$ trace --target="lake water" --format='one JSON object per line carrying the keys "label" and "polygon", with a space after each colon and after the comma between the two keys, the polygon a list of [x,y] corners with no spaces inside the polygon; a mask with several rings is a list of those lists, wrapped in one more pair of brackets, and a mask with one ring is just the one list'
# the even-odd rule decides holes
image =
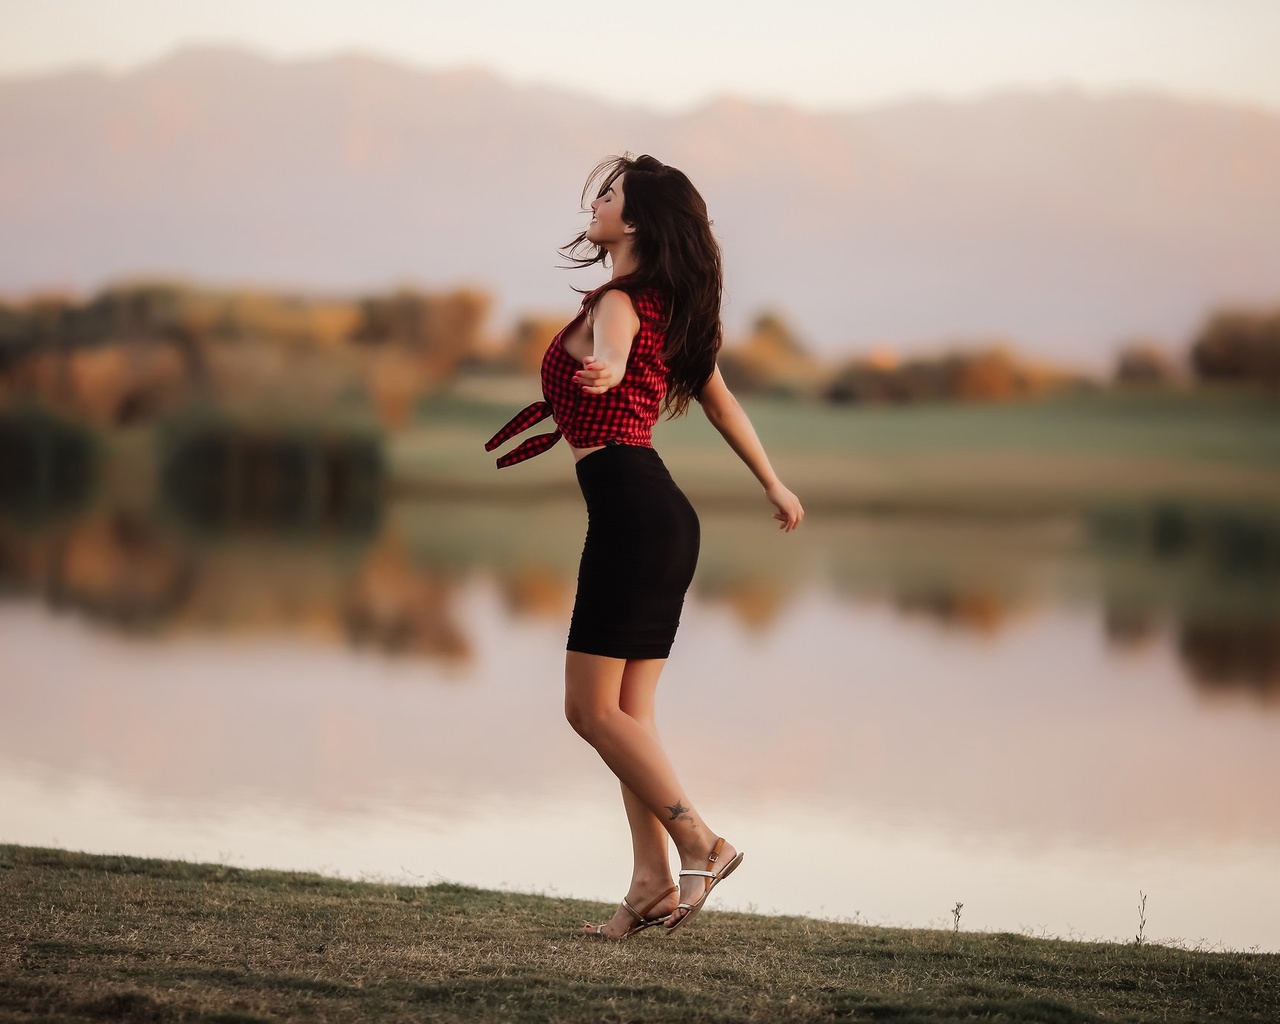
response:
{"label": "lake water", "polygon": [[[959,927],[1086,939],[1133,939],[1146,893],[1144,938],[1210,947],[1280,949],[1280,622],[1274,542],[1236,516],[1135,509],[1090,520],[809,519],[795,535],[778,534],[763,507],[755,516],[704,511],[704,557],[659,694],[663,738],[704,817],[748,855],[742,869],[717,892],[714,905],[916,927]],[[358,534],[195,533],[150,512],[96,508],[63,522],[0,531],[1,840],[25,844],[300,869],[374,879],[454,882],[617,901],[629,882],[629,845],[616,782],[562,719],[563,644],[585,516],[576,502],[516,506],[402,501]]]}

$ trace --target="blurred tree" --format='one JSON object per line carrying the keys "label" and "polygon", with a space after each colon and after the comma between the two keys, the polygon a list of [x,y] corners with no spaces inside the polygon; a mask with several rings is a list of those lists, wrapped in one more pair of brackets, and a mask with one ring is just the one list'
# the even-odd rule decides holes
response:
{"label": "blurred tree", "polygon": [[115,285],[82,302],[52,295],[0,307],[0,397],[34,398],[99,423],[116,424],[147,421],[205,395],[246,407],[280,409],[283,404],[313,413],[345,395],[370,393],[388,422],[404,422],[422,391],[448,376],[482,348],[481,328],[491,300],[478,291],[426,294],[403,291],[362,301],[249,291],[215,292],[164,281]]}
{"label": "blurred tree", "polygon": [[432,381],[453,374],[460,362],[482,350],[481,327],[492,304],[488,294],[472,290],[460,290],[444,294],[429,294],[405,291],[364,300],[360,307],[360,318],[351,334],[351,339],[362,344],[398,346],[414,354],[420,370]]}
{"label": "blurred tree", "polygon": [[491,305],[488,295],[477,291],[463,290],[445,294],[428,294],[406,291],[364,300],[360,307],[361,316],[350,338],[369,350],[368,388],[383,424],[397,430],[408,424],[418,397],[437,383],[454,375],[461,364],[475,357],[484,347],[480,329]]}
{"label": "blurred tree", "polygon": [[1193,340],[1189,358],[1196,376],[1203,381],[1227,381],[1260,383],[1272,386],[1280,385],[1280,310],[1264,313],[1239,310],[1227,310],[1213,314]]}
{"label": "blurred tree", "polygon": [[766,311],[757,317],[748,336],[740,342],[723,347],[718,360],[722,375],[730,389],[746,393],[770,393],[792,397],[814,392],[818,385],[818,366],[791,329],[777,313]]}
{"label": "blurred tree", "polygon": [[1118,354],[1114,372],[1114,382],[1123,385],[1169,385],[1181,381],[1184,375],[1175,358],[1164,348],[1155,342],[1145,339],[1133,339],[1123,344]]}
{"label": "blurred tree", "polygon": [[997,401],[1028,394],[1030,390],[1028,377],[1007,348],[1003,346],[996,346],[975,353],[956,355],[949,363],[951,396],[962,400]]}
{"label": "blurred tree", "polygon": [[1078,385],[1082,379],[1065,371],[1027,361],[1015,355],[1006,342],[994,342],[969,351],[955,350],[936,356],[917,357],[898,365],[891,358],[858,358],[839,367],[824,392],[828,400],[839,402],[914,401],[960,400],[967,401],[996,401],[1040,395],[1063,387]]}
{"label": "blurred tree", "polygon": [[522,372],[539,373],[543,356],[550,343],[568,321],[569,317],[526,316],[519,320],[502,358],[511,368]]}
{"label": "blurred tree", "polygon": [[825,390],[825,397],[831,402],[892,402],[903,401],[910,397],[900,374],[897,355],[887,348],[883,348],[846,362],[837,368]]}

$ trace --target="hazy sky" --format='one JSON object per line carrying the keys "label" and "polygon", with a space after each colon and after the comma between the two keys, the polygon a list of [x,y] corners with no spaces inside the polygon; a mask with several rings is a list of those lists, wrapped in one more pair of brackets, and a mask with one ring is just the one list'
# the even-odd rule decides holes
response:
{"label": "hazy sky", "polygon": [[639,3],[562,0],[0,0],[0,76],[24,75],[84,63],[127,69],[189,42],[243,43],[276,56],[305,56],[357,49],[432,67],[483,66],[520,81],[549,83],[651,106],[677,110],[725,93],[817,107],[855,106],[911,95],[969,96],[1008,86],[1076,84],[1092,89],[1153,88],[1188,96],[1218,97],[1280,107],[1280,0],[794,0],[754,4],[747,0],[645,0]]}

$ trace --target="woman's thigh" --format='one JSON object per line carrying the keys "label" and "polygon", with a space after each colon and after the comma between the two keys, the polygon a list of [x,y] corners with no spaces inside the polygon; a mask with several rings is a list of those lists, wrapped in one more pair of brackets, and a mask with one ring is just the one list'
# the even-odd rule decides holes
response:
{"label": "woman's thigh", "polygon": [[660,676],[666,663],[666,659],[632,659],[627,661],[620,684],[619,705],[622,711],[643,724],[652,726],[654,722],[656,691]]}
{"label": "woman's thigh", "polygon": [[567,651],[565,665],[565,697],[566,709],[571,719],[576,715],[590,716],[617,709],[620,705],[620,695],[624,670],[628,663],[623,659],[613,658],[574,651]]}
{"label": "woman's thigh", "polygon": [[656,689],[666,659],[618,659],[568,650],[566,654],[565,683],[566,709],[571,718],[597,715],[619,709],[633,718],[647,724],[653,723]]}

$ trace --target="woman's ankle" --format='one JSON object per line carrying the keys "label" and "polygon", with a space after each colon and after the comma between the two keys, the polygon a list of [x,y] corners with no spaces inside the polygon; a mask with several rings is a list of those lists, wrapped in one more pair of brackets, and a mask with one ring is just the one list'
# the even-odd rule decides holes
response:
{"label": "woman's ankle", "polygon": [[673,875],[669,866],[662,869],[650,869],[633,873],[629,891],[636,893],[657,893],[675,884]]}
{"label": "woman's ankle", "polygon": [[717,859],[723,859],[723,852],[729,848],[729,844],[709,829],[701,829],[698,837],[687,844],[678,844],[677,849],[683,867],[705,868],[714,852],[717,843],[722,841],[724,845]]}

